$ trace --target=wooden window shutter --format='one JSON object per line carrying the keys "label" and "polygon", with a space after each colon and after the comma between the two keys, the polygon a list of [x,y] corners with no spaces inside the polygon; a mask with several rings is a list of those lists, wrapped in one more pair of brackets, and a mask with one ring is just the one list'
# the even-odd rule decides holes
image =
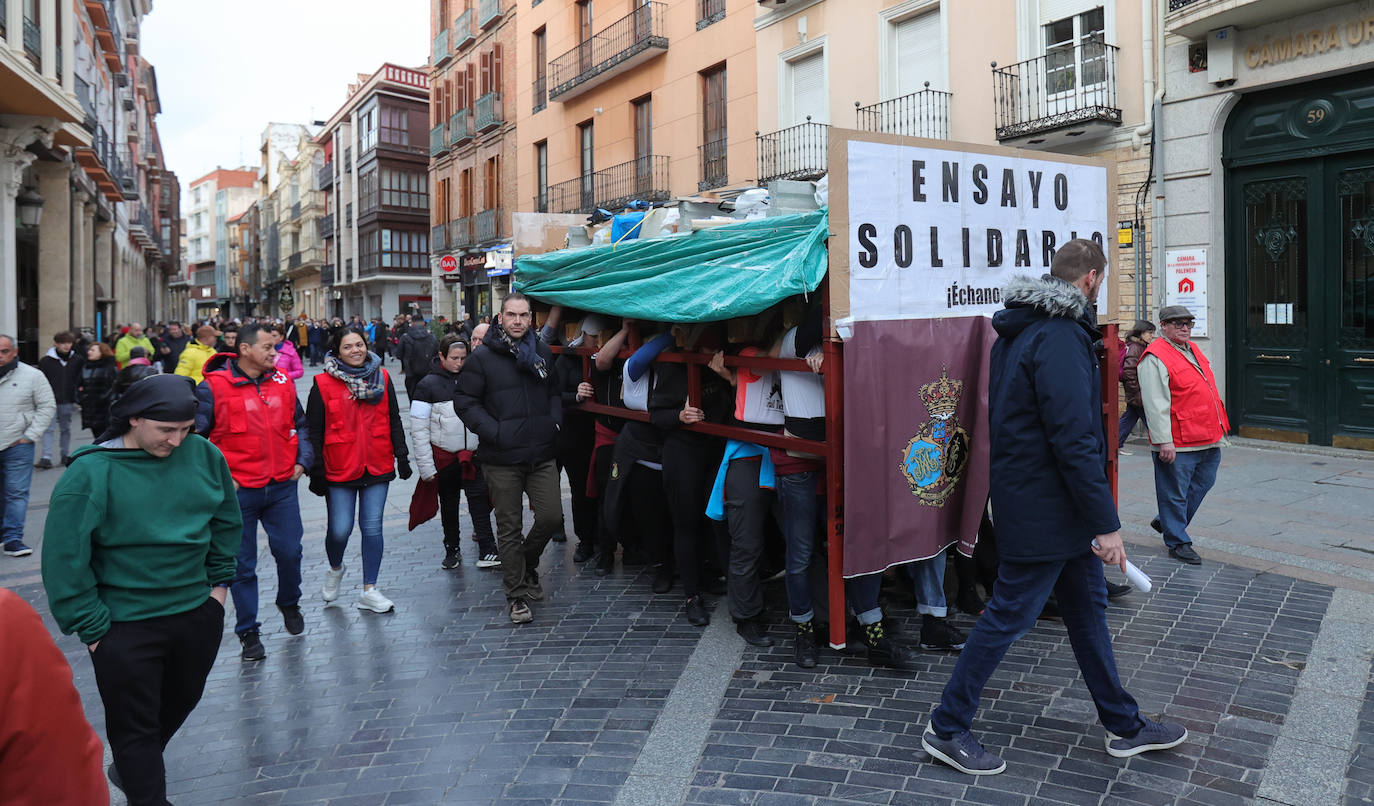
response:
{"label": "wooden window shutter", "polygon": [[503,71],[502,46],[499,42],[493,45],[492,56],[492,84],[491,91],[498,92],[502,90],[503,83],[502,79]]}
{"label": "wooden window shutter", "polygon": [[485,51],[479,54],[480,73],[479,92],[479,97],[486,95],[490,91],[491,73],[491,55],[489,51]]}

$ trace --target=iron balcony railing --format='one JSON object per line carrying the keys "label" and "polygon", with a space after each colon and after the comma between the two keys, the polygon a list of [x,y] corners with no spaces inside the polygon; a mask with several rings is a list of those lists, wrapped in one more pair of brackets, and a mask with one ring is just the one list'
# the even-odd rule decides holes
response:
{"label": "iron balcony railing", "polygon": [[696,27],[700,30],[724,18],[726,5],[725,0],[697,0],[697,12],[698,16]]}
{"label": "iron balcony railing", "polygon": [[479,27],[485,29],[499,19],[504,12],[502,0],[480,0],[479,9]]}
{"label": "iron balcony railing", "polygon": [[293,270],[299,268],[302,264],[302,253],[296,252],[289,255],[287,266],[287,270]]}
{"label": "iron balcony railing", "polygon": [[474,243],[473,236],[473,223],[474,217],[462,217],[448,223],[448,240],[449,248],[454,249],[470,246]]}
{"label": "iron balcony railing", "polygon": [[39,26],[29,18],[24,17],[22,23],[23,50],[37,70],[41,62],[41,32]]}
{"label": "iron balcony railing", "polygon": [[724,186],[728,182],[727,159],[727,142],[724,138],[710,141],[699,146],[701,177],[698,183],[698,190],[703,191]]}
{"label": "iron balcony railing", "polygon": [[324,264],[321,268],[320,280],[322,286],[331,286],[335,284],[336,280],[334,264]]}
{"label": "iron balcony railing", "polygon": [[537,193],[534,199],[534,212],[546,213],[549,212],[549,191],[548,187],[544,187],[541,192]]}
{"label": "iron balcony railing", "polygon": [[536,196],[536,204],[546,203],[548,213],[588,213],[598,207],[617,212],[633,201],[667,201],[670,197],[668,178],[669,157],[665,156],[649,155],[585,176],[549,186],[544,200]]}
{"label": "iron balcony railing", "polygon": [[499,91],[493,91],[478,98],[474,106],[474,123],[477,133],[485,132],[498,127],[504,123],[502,96]]}
{"label": "iron balcony railing", "polygon": [[431,129],[430,134],[430,157],[436,157],[448,153],[449,147],[447,139],[444,124],[439,124]]}
{"label": "iron balcony railing", "polygon": [[319,225],[319,233],[321,238],[325,239],[332,238],[335,233],[335,216],[332,212],[321,217]]}
{"label": "iron balcony railing", "polygon": [[548,100],[547,83],[546,76],[540,75],[533,81],[533,103],[532,114],[537,113],[547,107]]}
{"label": "iron balcony railing", "polygon": [[937,90],[931,90],[927,81],[923,90],[868,106],[856,106],[857,127],[861,130],[937,139],[949,139],[951,93]]}
{"label": "iron balcony railing", "polygon": [[316,183],[319,188],[324,189],[332,186],[334,182],[334,164],[332,160],[324,163],[317,171]]}
{"label": "iron balcony railing", "polygon": [[452,55],[452,51],[450,45],[449,29],[444,29],[435,35],[432,41],[432,63],[437,67],[447,62]]}
{"label": "iron balcony railing", "polygon": [[590,86],[590,82],[604,80],[637,64],[634,57],[656,50],[661,52],[667,49],[668,42],[664,20],[666,4],[661,2],[650,2],[638,7],[632,12],[550,62],[548,72],[552,86],[549,93],[550,99],[557,99],[581,85]]}
{"label": "iron balcony railing", "polygon": [[1202,1],[1203,0],[1169,0],[1168,9],[1169,12],[1173,12]]}
{"label": "iron balcony railing", "polygon": [[448,248],[446,236],[447,227],[444,223],[436,226],[432,227],[430,243],[430,247],[432,252],[444,251]]}
{"label": "iron balcony railing", "polygon": [[816,180],[828,171],[828,125],[811,122],[809,115],[806,122],[769,134],[756,134],[758,181],[761,185],[773,180]]}
{"label": "iron balcony railing", "polygon": [[125,200],[130,200],[138,198],[137,184],[135,175],[131,173],[134,164],[128,146],[116,146],[115,153],[115,170],[111,172]]}
{"label": "iron balcony railing", "polygon": [[[75,94],[83,111],[82,126],[89,132],[94,133],[97,127],[93,93],[91,85],[77,75],[74,79]],[[0,0],[1,5],[4,0]]]}
{"label": "iron balcony railing", "polygon": [[293,203],[291,209],[290,220],[295,220],[300,218],[302,206],[301,202],[299,201]]}
{"label": "iron balcony railing", "polygon": [[476,39],[473,30],[472,10],[468,9],[456,18],[453,30],[453,50],[459,50]]}
{"label": "iron balcony railing", "polygon": [[1118,48],[1096,39],[1091,39],[1039,57],[1003,67],[993,66],[996,137],[1003,140],[1094,122],[1118,125],[1122,122],[1122,111],[1118,102],[1116,72]]}
{"label": "iron balcony railing", "polygon": [[462,109],[450,116],[448,123],[450,144],[456,146],[471,140],[473,136],[472,116],[468,109]]}
{"label": "iron balcony railing", "polygon": [[475,217],[475,242],[479,244],[489,243],[498,239],[502,233],[501,223],[503,208],[492,208],[479,212]]}

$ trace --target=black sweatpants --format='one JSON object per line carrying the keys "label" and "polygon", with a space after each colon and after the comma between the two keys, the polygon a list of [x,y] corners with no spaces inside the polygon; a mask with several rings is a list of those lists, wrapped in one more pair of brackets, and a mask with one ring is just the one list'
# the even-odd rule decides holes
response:
{"label": "black sweatpants", "polygon": [[727,470],[725,485],[725,505],[730,541],[727,581],[730,614],[736,622],[757,618],[763,611],[762,585],[759,572],[765,542],[767,517],[775,502],[774,491],[759,487],[761,460],[758,456],[732,460]]}
{"label": "black sweatpants", "polygon": [[566,416],[560,439],[558,462],[567,476],[570,488],[573,531],[580,542],[595,544],[597,537],[599,501],[586,495],[587,482],[595,439],[594,422],[589,416],[571,414]]}
{"label": "black sweatpants", "polygon": [[143,620],[113,623],[91,654],[97,685],[106,711],[106,731],[114,761],[130,806],[161,806],[168,804],[163,751],[200,699],[223,636],[225,609],[209,596],[203,604],[187,612]]}
{"label": "black sweatpants", "polygon": [[465,480],[461,478],[462,464],[455,460],[437,473],[439,510],[446,549],[460,549],[460,498],[466,494],[469,514],[474,526],[473,539],[483,548],[489,547],[495,551],[496,542],[492,527],[492,507],[486,482],[479,465],[475,479]]}
{"label": "black sweatpants", "polygon": [[[663,452],[663,482],[673,526],[673,548],[677,571],[682,583],[685,596],[691,598],[699,595],[701,569],[707,552],[716,551],[715,529],[705,513],[715,475],[723,453],[723,444],[718,440],[708,440],[694,434],[673,433],[665,441]],[[724,557],[717,560],[724,567]]]}

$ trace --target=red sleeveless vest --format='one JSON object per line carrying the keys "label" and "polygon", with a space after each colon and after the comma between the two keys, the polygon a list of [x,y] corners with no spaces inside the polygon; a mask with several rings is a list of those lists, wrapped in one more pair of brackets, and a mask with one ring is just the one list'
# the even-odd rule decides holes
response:
{"label": "red sleeveless vest", "polygon": [[211,388],[214,400],[214,426],[207,436],[222,452],[237,483],[244,488],[261,488],[272,482],[288,480],[292,475],[297,458],[297,436],[295,428],[296,390],[293,382],[284,374],[275,370],[261,379],[261,383],[234,383],[230,367],[226,364],[224,369],[206,373],[204,378]]}
{"label": "red sleeveless vest", "polygon": [[1169,344],[1165,338],[1158,338],[1146,349],[1144,355],[1153,355],[1164,363],[1169,375],[1170,401],[1170,423],[1174,445],[1178,447],[1193,447],[1212,444],[1221,440],[1229,430],[1229,420],[1218,392],[1210,363],[1194,343],[1188,342],[1199,365],[1195,367],[1179,350]]}
{"label": "red sleeveless vest", "polygon": [[[366,474],[383,475],[394,471],[395,461],[391,437],[388,402],[385,396],[375,404],[362,402],[350,398],[348,388],[339,380],[326,374],[316,375],[316,381],[325,409],[325,421],[323,437],[323,457],[326,479],[331,482],[353,481]],[[381,375],[384,386],[390,386],[389,374],[383,369]]]}

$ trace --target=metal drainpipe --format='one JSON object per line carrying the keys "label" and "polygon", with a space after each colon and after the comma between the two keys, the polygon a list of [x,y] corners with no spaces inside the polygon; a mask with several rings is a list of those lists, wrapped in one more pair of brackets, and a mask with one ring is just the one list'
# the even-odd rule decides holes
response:
{"label": "metal drainpipe", "polygon": [[77,201],[77,185],[70,175],[70,171],[73,164],[69,164],[69,254],[68,258],[69,270],[68,319],[68,328],[74,328],[76,324],[75,314],[76,306],[76,263],[75,259],[77,242],[77,233],[80,219],[77,218],[79,207]]}
{"label": "metal drainpipe", "polygon": [[[1155,38],[1157,86],[1152,113],[1154,130],[1153,139],[1155,144],[1153,158],[1155,170],[1154,181],[1155,193],[1153,204],[1153,238],[1154,254],[1153,269],[1156,274],[1164,270],[1165,221],[1164,216],[1164,160],[1162,102],[1166,92],[1167,72],[1165,65],[1165,50],[1164,33],[1166,0],[1154,0],[1156,7],[1155,26]],[[1162,303],[1163,283],[1156,281],[1154,297]]]}

